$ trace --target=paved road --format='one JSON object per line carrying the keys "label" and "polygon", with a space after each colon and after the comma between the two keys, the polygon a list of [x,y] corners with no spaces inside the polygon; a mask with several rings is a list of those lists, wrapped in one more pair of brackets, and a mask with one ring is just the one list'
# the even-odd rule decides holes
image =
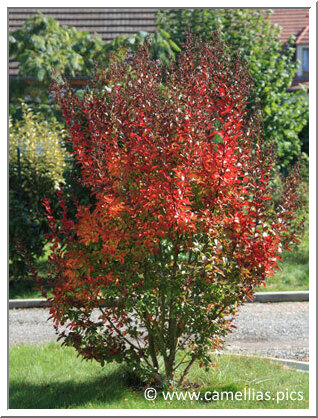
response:
{"label": "paved road", "polygon": [[[285,302],[283,303],[254,303],[243,306],[240,310],[238,317],[234,322],[237,327],[234,332],[227,337],[227,351],[232,352],[255,354],[280,358],[294,359],[308,361],[309,353],[308,345],[309,335],[308,302]],[[20,343],[37,343],[55,340],[56,336],[51,322],[47,321],[48,313],[47,309],[14,309],[9,311],[9,339],[10,345]]]}

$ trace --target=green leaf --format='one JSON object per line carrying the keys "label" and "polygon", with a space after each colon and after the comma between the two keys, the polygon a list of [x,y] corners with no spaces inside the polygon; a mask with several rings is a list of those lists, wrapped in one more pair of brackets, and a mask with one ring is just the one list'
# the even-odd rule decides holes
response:
{"label": "green leaf", "polygon": [[219,134],[215,134],[214,139],[213,137],[213,142],[217,144],[222,143],[223,143],[223,139]]}

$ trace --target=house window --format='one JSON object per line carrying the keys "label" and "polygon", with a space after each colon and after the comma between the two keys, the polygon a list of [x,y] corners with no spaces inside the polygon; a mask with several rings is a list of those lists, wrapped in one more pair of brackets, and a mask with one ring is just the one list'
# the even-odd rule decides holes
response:
{"label": "house window", "polygon": [[309,46],[307,45],[298,45],[297,48],[297,58],[300,62],[298,69],[297,75],[301,77],[305,77],[309,75]]}
{"label": "house window", "polygon": [[302,48],[302,74],[304,75],[308,75],[309,73],[309,48]]}

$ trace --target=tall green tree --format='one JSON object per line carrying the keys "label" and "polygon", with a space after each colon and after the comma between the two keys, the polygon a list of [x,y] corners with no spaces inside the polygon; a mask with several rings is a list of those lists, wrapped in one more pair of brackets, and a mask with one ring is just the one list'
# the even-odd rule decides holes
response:
{"label": "tall green tree", "polygon": [[308,121],[308,103],[305,90],[289,92],[288,90],[297,71],[297,62],[293,59],[295,51],[293,37],[284,46],[280,38],[281,28],[272,24],[268,19],[272,11],[261,9],[180,9],[172,10],[164,9],[157,15],[157,26],[169,32],[173,41],[179,46],[183,45],[188,33],[199,36],[205,40],[212,40],[214,31],[217,31],[219,36],[229,47],[233,54],[239,54],[246,62],[249,71],[254,80],[255,87],[249,99],[251,107],[259,104],[263,114],[264,133],[267,140],[276,142],[281,168],[286,168],[299,154],[301,150],[301,142],[299,138],[299,134]]}
{"label": "tall green tree", "polygon": [[12,104],[16,99],[27,96],[42,103],[48,102],[49,96],[48,91],[48,87],[51,80],[53,69],[69,77],[80,75],[84,76],[92,73],[95,61],[99,59],[103,54],[104,43],[100,37],[91,35],[87,32],[78,31],[72,27],[60,25],[55,19],[39,14],[27,20],[21,28],[10,34],[9,39],[9,52],[10,56],[19,62],[19,75],[23,78],[33,79],[31,83],[26,83],[25,80],[15,80],[10,86],[10,100]]}
{"label": "tall green tree", "polygon": [[[150,51],[155,59],[159,58],[166,64],[175,57],[175,53],[181,50],[172,40],[170,34],[162,29],[151,35],[146,32],[141,31],[129,37],[119,36],[108,42],[103,41],[100,36],[78,30],[74,27],[61,25],[54,19],[40,13],[27,20],[21,28],[11,33],[9,37],[9,56],[19,62],[19,75],[21,79],[14,80],[10,86],[10,103],[14,103],[20,98],[24,99],[27,95],[31,100],[39,102],[43,105],[49,101],[49,85],[52,79],[53,71],[68,78],[78,76],[91,78],[94,71],[94,65],[107,65],[110,58],[119,58],[125,51],[129,50],[133,52],[149,38],[152,39]],[[27,83],[25,78],[30,79]]]}

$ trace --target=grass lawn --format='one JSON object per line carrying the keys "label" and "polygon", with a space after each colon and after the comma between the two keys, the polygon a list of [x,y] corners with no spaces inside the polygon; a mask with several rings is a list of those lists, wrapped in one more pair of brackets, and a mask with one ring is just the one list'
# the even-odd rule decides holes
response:
{"label": "grass lawn", "polygon": [[[36,289],[35,283],[31,280],[22,280],[15,282],[13,281],[9,283],[9,299],[21,299],[38,298],[42,298],[41,292]],[[37,260],[36,266],[38,273],[41,277],[46,277],[47,271],[47,261],[49,254],[50,250],[49,249],[50,245],[48,243],[44,248],[44,255]]]}
{"label": "grass lawn", "polygon": [[309,229],[307,225],[300,245],[291,251],[284,252],[282,257],[284,262],[280,262],[280,270],[273,276],[267,279],[266,286],[262,286],[254,290],[257,292],[291,291],[298,290],[309,290]]}
{"label": "grass lawn", "polygon": [[184,390],[200,392],[209,391],[225,391],[235,393],[250,389],[256,392],[271,392],[271,397],[275,397],[278,391],[303,392],[303,401],[282,400],[278,404],[276,400],[245,400],[239,401],[223,400],[207,402],[203,401],[178,400],[164,401],[160,392],[155,401],[148,401],[144,399],[144,388],[134,387],[125,372],[123,367],[116,364],[107,365],[103,368],[96,362],[86,362],[77,357],[75,351],[71,348],[61,347],[57,342],[43,345],[23,345],[11,347],[9,359],[10,409],[32,408],[37,409],[76,408],[83,409],[114,408],[119,409],[134,408],[205,408],[220,409],[231,408],[235,409],[252,408],[266,409],[309,408],[309,375],[257,357],[222,355],[214,357],[219,364],[214,370],[207,373],[202,369],[194,366],[187,380],[196,386]]}

